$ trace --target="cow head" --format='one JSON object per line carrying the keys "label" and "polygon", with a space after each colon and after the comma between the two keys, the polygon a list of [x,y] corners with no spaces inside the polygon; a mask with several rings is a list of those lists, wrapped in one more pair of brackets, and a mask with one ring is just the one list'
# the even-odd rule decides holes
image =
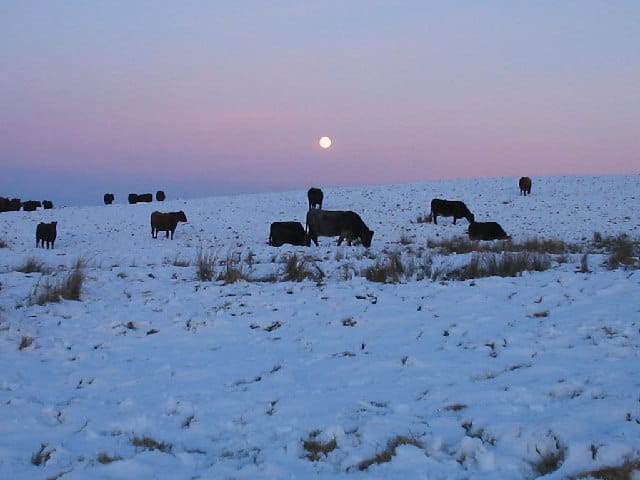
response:
{"label": "cow head", "polygon": [[360,238],[364,247],[369,248],[371,245],[372,239],[374,232],[374,231],[368,229],[364,229],[360,236]]}
{"label": "cow head", "polygon": [[176,217],[178,221],[183,222],[188,222],[187,219],[186,215],[183,210],[176,212],[172,212]]}

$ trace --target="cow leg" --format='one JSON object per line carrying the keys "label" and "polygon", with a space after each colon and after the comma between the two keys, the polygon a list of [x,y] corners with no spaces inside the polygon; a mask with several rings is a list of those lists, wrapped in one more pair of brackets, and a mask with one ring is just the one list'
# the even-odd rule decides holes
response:
{"label": "cow leg", "polygon": [[437,225],[437,215],[433,213],[432,214],[432,219],[433,223]]}
{"label": "cow leg", "polygon": [[455,226],[456,222],[456,218],[457,217],[453,216],[453,223]]}
{"label": "cow leg", "polygon": [[342,242],[344,239],[344,237],[343,236],[339,236],[338,243],[337,241],[337,246],[340,246]]}

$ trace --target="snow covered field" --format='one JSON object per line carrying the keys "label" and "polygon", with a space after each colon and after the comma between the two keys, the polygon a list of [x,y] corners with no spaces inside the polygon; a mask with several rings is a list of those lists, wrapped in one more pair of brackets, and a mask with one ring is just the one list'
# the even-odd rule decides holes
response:
{"label": "snow covered field", "polygon": [[[414,184],[324,189],[326,210],[354,209],[374,232],[372,247],[335,245],[335,238],[320,237],[320,247],[269,247],[267,240],[271,221],[304,220],[308,202],[304,191],[181,200],[132,205],[77,207],[0,214],[0,321],[0,478],[5,479],[377,478],[434,479],[501,479],[572,478],[607,467],[638,465],[640,454],[640,269],[603,267],[607,254],[592,247],[594,234],[640,238],[640,175],[589,177],[534,177],[531,196],[520,197],[516,178],[474,179]],[[427,215],[431,198],[463,199],[479,221],[498,221],[517,243],[532,237],[561,240],[580,249],[551,257],[551,269],[516,276],[451,280],[432,274],[467,263],[471,254],[442,254],[426,244],[463,235],[468,222],[441,218],[438,225],[416,221]],[[35,302],[38,292],[66,277],[78,261],[84,262],[81,301]],[[184,210],[190,223],[178,225],[174,240],[150,237],[149,215],[154,210]],[[396,283],[367,281],[364,271],[393,252],[412,268]],[[216,275],[233,266],[246,279],[231,283],[198,280],[197,256],[214,258]],[[57,220],[58,234],[55,250],[35,249],[36,224]],[[286,263],[295,254],[318,279],[284,281]],[[43,272],[19,272],[30,259],[41,263]],[[588,274],[580,265],[588,251]]]}

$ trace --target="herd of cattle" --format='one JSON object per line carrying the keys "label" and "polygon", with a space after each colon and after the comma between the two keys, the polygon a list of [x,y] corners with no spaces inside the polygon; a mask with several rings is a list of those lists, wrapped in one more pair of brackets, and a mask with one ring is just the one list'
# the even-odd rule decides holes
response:
{"label": "herd of cattle", "polygon": [[[321,189],[313,187],[307,191],[308,203],[308,210],[306,214],[306,227],[296,221],[283,221],[271,223],[268,244],[277,247],[287,244],[302,246],[311,246],[311,242],[318,246],[318,236],[338,237],[337,245],[341,244],[345,239],[350,246],[354,241],[358,241],[366,248],[370,247],[374,231],[369,229],[359,215],[352,211],[335,211],[322,209],[324,195]],[[469,224],[467,232],[470,240],[502,240],[511,238],[497,222],[476,222],[474,215],[463,201],[434,198],[431,202],[429,220],[437,225],[437,217],[452,217],[455,226],[457,219],[465,218]],[[150,218],[152,238],[157,238],[159,232],[166,232],[166,238],[173,239],[178,223],[187,222],[185,211],[171,212],[153,211]],[[36,247],[53,248],[57,234],[57,222],[46,223],[40,222],[36,229]],[[520,195],[527,195],[531,193],[531,178],[522,176],[519,180]],[[141,202],[152,202],[152,194],[130,194],[128,200],[130,204]],[[109,206],[114,200],[114,195],[109,193],[104,195],[104,203]],[[163,191],[157,191],[155,200],[164,201],[166,197]],[[0,206],[4,208],[5,204],[13,201],[0,196]]]}
{"label": "herd of cattle", "polygon": [[48,200],[41,201],[43,202],[31,200],[23,202],[18,198],[12,198],[0,197],[0,213],[4,212],[15,211],[20,211],[21,209],[24,211],[34,211],[38,208],[51,209],[53,208],[53,203]]}

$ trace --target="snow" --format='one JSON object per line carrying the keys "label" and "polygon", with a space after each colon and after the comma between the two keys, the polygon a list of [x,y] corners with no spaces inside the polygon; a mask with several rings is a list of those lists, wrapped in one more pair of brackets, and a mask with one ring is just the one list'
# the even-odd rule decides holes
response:
{"label": "snow", "polygon": [[[532,237],[558,239],[586,249],[595,234],[640,236],[639,175],[586,177],[534,177],[531,196],[520,197],[516,177],[325,189],[325,208],[355,210],[375,233],[371,248],[335,244],[335,239],[320,237],[320,247],[270,247],[266,242],[271,221],[305,220],[306,191],[230,196],[147,204],[65,208],[0,214],[0,285],[0,478],[122,479],[127,478],[316,478],[515,479],[539,477],[542,458],[562,458],[545,478],[562,478],[638,460],[640,453],[640,277],[637,269],[605,269],[605,254],[590,250],[588,274],[579,272],[581,252],[567,254],[546,271],[460,281],[411,275],[394,284],[368,281],[362,272],[391,250],[419,267],[428,259],[445,270],[469,260],[469,254],[440,254],[427,248],[427,241],[463,235],[468,223],[444,218],[436,225],[415,221],[428,213],[431,198],[463,199],[480,221],[498,221],[516,242]],[[64,277],[78,260],[85,262],[81,300],[33,305],[34,290]],[[195,262],[199,251],[215,256],[219,274],[228,258],[237,261],[247,279],[231,283],[198,281]],[[174,240],[150,238],[149,215],[154,210],[184,210],[190,223],[178,225]],[[325,275],[321,280],[282,281],[285,257],[294,253]],[[58,237],[55,250],[35,249],[34,234],[37,222],[58,220]],[[394,440],[403,438],[387,462],[373,463],[363,472],[358,467],[386,450]],[[24,274],[16,270],[30,258],[37,258],[52,272]],[[327,446],[334,439],[336,446],[312,460],[304,442],[313,440]],[[20,349],[26,337],[34,342]]]}

